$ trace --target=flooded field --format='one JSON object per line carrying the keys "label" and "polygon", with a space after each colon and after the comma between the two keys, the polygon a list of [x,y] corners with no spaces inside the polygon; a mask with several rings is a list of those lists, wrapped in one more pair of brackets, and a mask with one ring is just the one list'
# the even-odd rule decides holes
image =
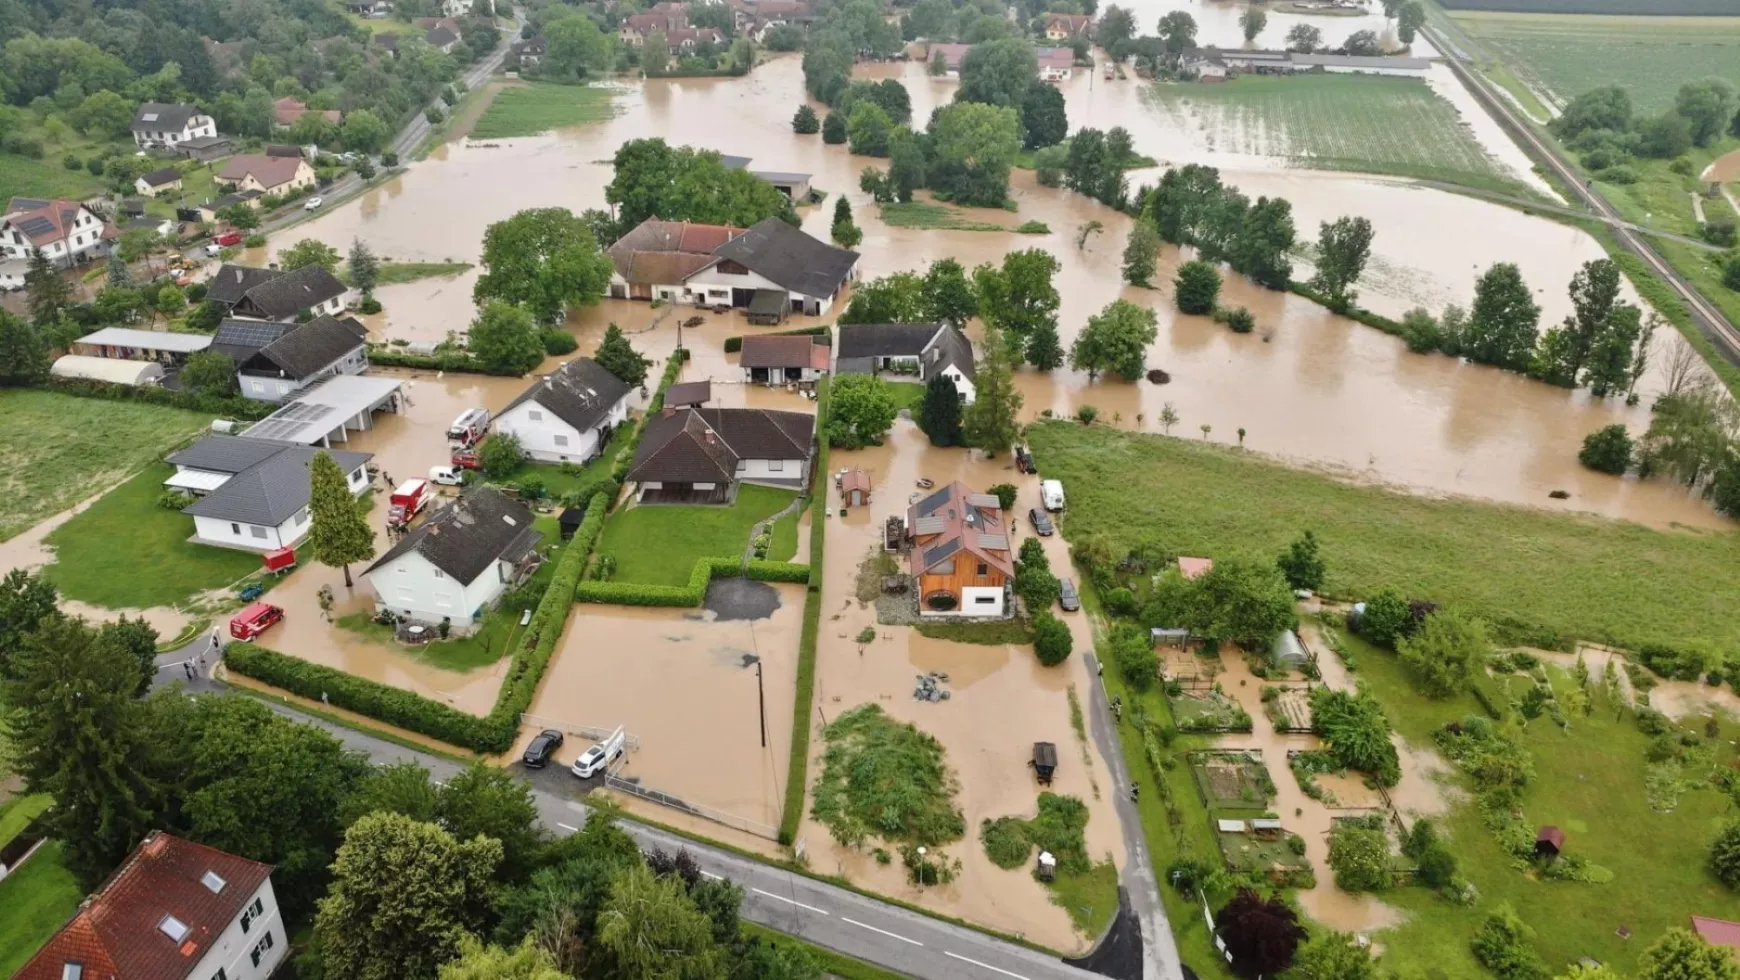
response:
{"label": "flooded field", "polygon": [[[1035,740],[1058,745],[1059,766],[1052,791],[1078,797],[1088,805],[1087,852],[1094,861],[1125,862],[1108,771],[1098,752],[1071,729],[1068,689],[1073,686],[1081,700],[1097,696],[1096,684],[1079,652],[1058,668],[1041,668],[1029,647],[972,645],[928,639],[908,627],[877,625],[875,608],[862,606],[850,593],[858,565],[880,543],[883,520],[904,511],[920,476],[942,483],[957,479],[977,488],[1003,482],[1032,483],[1016,474],[1006,458],[992,461],[963,451],[934,449],[912,423],[898,421],[885,446],[832,454],[833,466],[867,468],[875,485],[871,506],[828,518],[825,597],[818,654],[811,779],[820,773],[821,726],[861,703],[877,703],[893,718],[912,723],[941,741],[962,786],[956,801],[964,813],[968,835],[944,850],[963,864],[959,878],[951,885],[921,889],[907,884],[900,862],[879,867],[870,855],[838,846],[824,827],[807,816],[800,830],[812,869],[845,875],[856,884],[1066,950],[1080,949],[1093,938],[1080,936],[1027,867],[1006,871],[991,863],[977,837],[981,820],[1034,814],[1039,788],[1028,765]],[[915,675],[946,672],[949,701],[919,703],[912,698]],[[1080,652],[1092,641],[1083,615],[1067,613]],[[876,626],[878,639],[861,646],[855,639],[866,626]],[[1024,487],[1019,508],[1037,503],[1037,485]]]}
{"label": "flooded field", "polygon": [[[796,657],[805,590],[802,585],[755,586],[777,591],[779,606],[769,618],[729,621],[699,609],[647,609],[581,604],[575,607],[531,709],[541,722],[610,729],[622,724],[640,743],[618,775],[645,786],[759,825],[771,834],[780,822],[790,745]],[[568,765],[591,743],[571,737],[556,758]],[[765,696],[766,746],[761,745],[761,696]],[[655,820],[669,820],[672,811],[656,808],[647,811]],[[763,671],[759,696],[755,658]]]}
{"label": "flooded field", "polygon": [[[1011,248],[1042,247],[1060,259],[1061,328],[1066,344],[1094,312],[1119,296],[1156,309],[1162,329],[1147,361],[1172,373],[1171,385],[1090,384],[1077,372],[1021,373],[1027,415],[1094,405],[1105,419],[1153,430],[1160,407],[1171,402],[1189,433],[1208,423],[1218,440],[1246,428],[1246,445],[1380,483],[1544,506],[1549,490],[1570,490],[1576,507],[1653,524],[1721,525],[1707,506],[1666,485],[1621,480],[1583,470],[1574,458],[1586,433],[1617,420],[1642,430],[1648,408],[1627,408],[1444,357],[1409,355],[1402,343],[1299,298],[1228,279],[1223,301],[1251,308],[1259,331],[1236,336],[1208,320],[1175,313],[1167,291],[1122,287],[1118,271],[1129,219],[1078,195],[1037,186],[1028,172],[1017,172],[1013,189],[1021,220],[1043,220],[1052,230],[1043,236],[889,228],[856,188],[858,170],[879,163],[789,132],[789,115],[804,96],[797,58],[780,56],[741,80],[659,80],[627,91],[617,118],[544,136],[479,145],[456,141],[406,173],[283,237],[313,236],[343,248],[359,236],[384,255],[406,260],[476,259],[485,227],[524,207],[602,207],[611,153],[627,139],[654,135],[754,157],[756,166],[812,172],[818,189],[849,195],[858,211],[865,276],[918,268],[947,255],[969,266],[998,259]],[[1470,302],[1476,274],[1494,261],[1516,261],[1535,290],[1547,324],[1570,312],[1564,286],[1581,263],[1604,255],[1599,245],[1580,231],[1503,207],[1401,182],[1265,167],[1227,172],[1248,195],[1277,194],[1292,200],[1302,237],[1313,237],[1317,222],[1355,213],[1373,220],[1377,239],[1361,302],[1394,316],[1412,306]],[[1063,84],[1073,125],[1130,127],[1138,149],[1163,160],[1190,159],[1191,146],[1142,103],[1135,80],[1107,83],[1086,73]],[[467,326],[474,273],[386,289],[378,336],[433,341]],[[675,347],[675,315],[651,327],[662,312],[627,302],[605,302],[569,316],[585,352],[611,320],[634,332],[636,344],[654,353]],[[860,75],[900,77],[912,94],[917,119],[952,97],[955,81],[928,78],[918,63],[860,66]],[[729,364],[712,340],[744,331],[744,319],[715,317],[691,345],[700,360],[684,372],[691,378]],[[808,212],[805,229],[826,239],[831,204]],[[707,121],[726,115],[739,123],[707,140]],[[1167,248],[1157,282],[1167,282],[1181,255]],[[1090,221],[1104,226],[1077,248],[1077,234]],[[1221,5],[1188,5],[1206,23]],[[1639,387],[1646,397],[1661,384],[1652,372]],[[1204,158],[1231,168],[1255,162],[1215,158]]]}

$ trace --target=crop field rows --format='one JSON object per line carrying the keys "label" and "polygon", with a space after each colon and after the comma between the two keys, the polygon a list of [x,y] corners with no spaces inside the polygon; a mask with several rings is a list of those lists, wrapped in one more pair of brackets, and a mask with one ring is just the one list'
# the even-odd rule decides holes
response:
{"label": "crop field rows", "polygon": [[1280,158],[1302,167],[1407,176],[1492,187],[1515,187],[1515,178],[1477,143],[1454,107],[1421,81],[1412,79],[1318,75],[1301,77],[1247,77],[1222,85],[1154,85],[1150,101],[1182,129],[1199,131],[1209,146],[1219,151]]}
{"label": "crop field rows", "polygon": [[1740,62],[1740,17],[1672,17],[1478,13],[1458,11],[1453,16],[1457,25],[1518,73],[1532,87],[1550,94],[1560,103],[1601,85],[1625,86],[1640,112],[1654,114],[1670,108],[1677,88],[1687,82],[1713,76],[1731,78]]}

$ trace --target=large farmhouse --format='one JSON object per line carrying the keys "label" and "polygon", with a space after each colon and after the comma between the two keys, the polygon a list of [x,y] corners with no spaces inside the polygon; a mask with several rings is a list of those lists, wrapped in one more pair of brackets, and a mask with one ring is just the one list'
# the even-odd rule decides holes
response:
{"label": "large farmhouse", "polygon": [[639,499],[644,502],[729,503],[742,482],[797,490],[807,486],[813,447],[815,417],[806,413],[736,408],[692,408],[666,411],[647,420],[627,479],[639,484]]}
{"label": "large farmhouse", "polygon": [[533,514],[524,506],[489,485],[475,487],[407,532],[397,543],[363,573],[377,597],[376,607],[412,621],[435,624],[447,621],[452,630],[464,633],[474,628],[505,591],[519,582],[535,567],[539,533],[532,528]]}
{"label": "large farmhouse", "polygon": [[615,269],[608,292],[614,298],[646,298],[708,306],[767,309],[825,316],[848,282],[857,276],[858,253],[830,246],[777,218],[768,218],[747,229],[648,219],[609,249]]}

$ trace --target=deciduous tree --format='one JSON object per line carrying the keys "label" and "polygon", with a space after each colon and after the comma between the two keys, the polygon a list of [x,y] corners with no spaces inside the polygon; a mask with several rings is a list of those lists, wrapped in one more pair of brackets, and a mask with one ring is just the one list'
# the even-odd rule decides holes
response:
{"label": "deciduous tree", "polygon": [[1638,970],[1638,980],[1740,980],[1740,967],[1729,948],[1710,944],[1697,935],[1682,927],[1669,928],[1660,939],[1643,953]]}
{"label": "deciduous tree", "polygon": [[1466,690],[1474,676],[1483,670],[1491,654],[1492,646],[1485,624],[1479,620],[1453,609],[1439,609],[1427,615],[1418,632],[1399,640],[1396,648],[1402,662],[1410,668],[1420,689],[1432,698],[1446,698]]}
{"label": "deciduous tree", "polygon": [[643,387],[652,362],[635,350],[619,326],[613,322],[608,326],[593,359],[603,368],[631,387]]}
{"label": "deciduous tree", "polygon": [[[889,141],[894,125],[887,113],[879,104],[869,100],[862,100],[854,104],[848,116],[847,128],[850,153],[854,154],[880,157],[888,155]],[[845,202],[845,197],[841,196],[838,201]]]}
{"label": "deciduous tree", "polygon": [[949,193],[954,203],[966,206],[1000,207],[1007,198],[1009,176],[1020,145],[1020,120],[1015,108],[958,101],[937,111],[930,129],[931,144],[934,149],[933,163],[927,175],[931,186]]}
{"label": "deciduous tree", "polygon": [[1160,252],[1160,239],[1151,222],[1145,219],[1138,219],[1133,226],[1123,254],[1123,277],[1127,283],[1145,287],[1150,286]]}
{"label": "deciduous tree", "polygon": [[848,138],[848,129],[846,120],[842,113],[830,112],[823,121],[821,129],[822,138],[825,144],[834,145],[846,143]]}
{"label": "deciduous tree", "polygon": [[511,218],[491,225],[485,234],[482,261],[486,270],[474,286],[474,300],[481,305],[497,299],[524,306],[539,322],[554,322],[566,306],[590,305],[602,296],[613,270],[611,262],[602,252],[584,221],[563,207],[522,210]]}
{"label": "deciduous tree", "polygon": [[984,355],[975,373],[975,400],[963,412],[963,433],[967,444],[979,448],[992,455],[1008,451],[1013,445],[1018,433],[1017,415],[1024,399],[1013,383],[1013,366],[1007,344],[996,325],[987,322],[984,338]]}
{"label": "deciduous tree", "polygon": [[1005,38],[973,45],[963,57],[960,69],[960,83],[955,96],[957,102],[978,102],[994,106],[1019,108],[1038,74],[1037,60],[1032,45],[1023,39]]}
{"label": "deciduous tree", "polygon": [[467,348],[485,369],[499,373],[521,375],[531,370],[543,361],[545,353],[533,315],[520,305],[500,299],[490,299],[470,326],[467,337]]}
{"label": "deciduous tree", "polygon": [[932,262],[921,283],[921,295],[926,319],[950,324],[958,328],[964,327],[967,321],[978,314],[978,299],[962,265],[954,258],[943,258]]}
{"label": "deciduous tree", "polygon": [[1282,975],[1283,980],[1378,980],[1377,970],[1368,945],[1363,944],[1351,933],[1323,932],[1297,949],[1292,967]]}
{"label": "deciduous tree", "polygon": [[37,330],[24,320],[0,309],[0,387],[17,387],[38,384],[47,378],[49,365],[45,346]]}
{"label": "deciduous tree", "polygon": [[1194,18],[1188,13],[1181,11],[1173,11],[1162,16],[1158,24],[1157,31],[1164,51],[1175,61],[1186,51],[1194,47],[1198,29]]}
{"label": "deciduous tree", "polygon": [[1708,862],[1711,871],[1719,880],[1732,889],[1740,889],[1740,823],[1732,822],[1725,824],[1711,844]]}
{"label": "deciduous tree", "polygon": [[1319,29],[1309,24],[1299,23],[1290,28],[1286,36],[1286,45],[1288,52],[1311,53],[1322,45],[1322,35]]}
{"label": "deciduous tree", "polygon": [[1530,365],[1536,343],[1539,309],[1517,267],[1510,263],[1496,263],[1476,283],[1476,297],[1461,350],[1470,360],[1518,371],[1525,371]]}
{"label": "deciduous tree", "polygon": [[350,284],[365,296],[372,294],[379,282],[380,263],[378,258],[366,244],[356,237],[353,241],[348,258],[348,265]]}
{"label": "deciduous tree", "polygon": [[287,271],[317,265],[329,272],[336,272],[341,257],[336,249],[315,239],[303,239],[280,254],[280,264]]}
{"label": "deciduous tree", "polygon": [[924,291],[924,280],[914,272],[900,272],[859,284],[840,319],[840,323],[861,324],[892,323],[917,323],[933,318]]}
{"label": "deciduous tree", "polygon": [[834,379],[830,387],[826,432],[830,445],[837,447],[856,448],[869,444],[879,444],[882,436],[892,425],[898,413],[898,407],[889,383],[873,375],[847,374]]}
{"label": "deciduous tree", "polygon": [[1118,298],[1090,319],[1087,325],[1077,337],[1070,351],[1071,369],[1088,371],[1092,381],[1102,372],[1116,373],[1125,381],[1138,381],[1143,374],[1146,349],[1157,337],[1157,319],[1154,310]]}
{"label": "deciduous tree", "polygon": [[1397,37],[1403,45],[1411,45],[1420,29],[1425,23],[1426,19],[1424,5],[1418,0],[1406,0],[1400,7],[1397,13]]}
{"label": "deciduous tree", "polygon": [[1034,644],[1036,656],[1043,666],[1056,666],[1068,658],[1072,648],[1073,638],[1069,627],[1047,609],[1039,611],[1034,617],[1033,623],[1035,639]]}
{"label": "deciduous tree", "polygon": [[1266,649],[1281,631],[1293,628],[1297,623],[1292,592],[1279,570],[1271,563],[1234,557],[1216,559],[1212,568],[1197,580],[1199,619],[1196,630],[1200,635],[1252,649]]}
{"label": "deciduous tree", "polygon": [[1239,19],[1244,39],[1248,42],[1253,41],[1265,29],[1267,22],[1267,14],[1259,7],[1251,6],[1242,13]]}
{"label": "deciduous tree", "polygon": [[1180,265],[1175,280],[1175,302],[1181,312],[1199,315],[1212,314],[1216,307],[1221,283],[1220,274],[1213,264],[1202,260],[1193,260]]}
{"label": "deciduous tree", "polygon": [[1325,222],[1320,225],[1316,269],[1309,285],[1327,295],[1335,308],[1346,310],[1357,297],[1357,292],[1353,289],[1367,262],[1374,233],[1370,221],[1362,217],[1342,217],[1333,222]]}
{"label": "deciduous tree", "polygon": [[1028,337],[1025,347],[1025,359],[1037,369],[1043,371],[1052,371],[1064,363],[1064,355],[1056,324],[1052,322],[1045,322],[1037,326]]}
{"label": "deciduous tree", "polygon": [[615,39],[601,31],[591,18],[576,10],[571,15],[560,18],[546,25],[543,34],[548,49],[538,65],[539,75],[560,80],[575,81],[610,71],[615,66]]}
{"label": "deciduous tree", "polygon": [[1388,839],[1383,831],[1342,823],[1335,828],[1330,836],[1328,862],[1333,870],[1336,887],[1346,892],[1375,891],[1388,890],[1394,883]]}
{"label": "deciduous tree", "polygon": [[521,880],[531,872],[544,846],[545,835],[538,826],[538,813],[532,797],[530,785],[509,770],[474,762],[458,774],[444,781],[439,788],[438,803],[439,824],[461,841],[482,835],[500,842],[503,853],[496,874],[498,879],[511,882]]}
{"label": "deciduous tree", "polygon": [[1307,930],[1298,922],[1297,913],[1278,895],[1265,900],[1251,889],[1243,888],[1216,914],[1216,931],[1226,945],[1232,971],[1243,978],[1273,977],[1291,965],[1298,947],[1308,936]]}
{"label": "deciduous tree", "polygon": [[63,309],[71,305],[73,297],[70,284],[52,264],[40,248],[32,248],[24,278],[28,306],[33,324],[39,329],[55,322]]}
{"label": "deciduous tree", "polygon": [[536,937],[527,934],[517,947],[507,949],[494,945],[486,945],[474,936],[466,935],[459,943],[457,957],[441,966],[436,980],[570,980],[569,975],[558,970],[551,955],[537,945]]}
{"label": "deciduous tree", "polygon": [[1318,540],[1313,531],[1306,529],[1301,536],[1290,544],[1288,550],[1277,559],[1277,566],[1294,589],[1305,589],[1315,591],[1321,589],[1326,573],[1325,564],[1321,558]]}
{"label": "deciduous tree", "polygon": [[636,980],[716,980],[723,977],[722,953],[714,939],[710,920],[690,900],[681,879],[675,876],[657,877],[643,864],[624,870],[611,883],[610,896],[598,914],[597,942],[602,953],[612,963],[613,975]]}
{"label": "deciduous tree", "polygon": [[1734,87],[1722,78],[1709,78],[1704,80],[1682,84],[1675,98],[1675,113],[1689,122],[1692,142],[1699,147],[1707,146],[1721,135],[1736,115]]}
{"label": "deciduous tree", "polygon": [[1006,253],[1000,268],[985,264],[975,269],[973,276],[978,296],[980,317],[1004,333],[1009,341],[1024,350],[1029,337],[1042,324],[1055,325],[1060,298],[1052,279],[1061,266],[1050,252],[1035,248]]}
{"label": "deciduous tree", "polygon": [[1062,143],[1068,134],[1068,121],[1064,96],[1057,86],[1034,82],[1029,87],[1021,103],[1021,119],[1024,133],[1022,145],[1031,150]]}
{"label": "deciduous tree", "polygon": [[368,560],[375,555],[373,535],[361,505],[348,484],[346,474],[329,453],[323,450],[316,454],[310,464],[310,498],[311,524],[306,540],[306,549],[320,564],[343,569],[347,588],[353,585],[349,570],[351,564]]}

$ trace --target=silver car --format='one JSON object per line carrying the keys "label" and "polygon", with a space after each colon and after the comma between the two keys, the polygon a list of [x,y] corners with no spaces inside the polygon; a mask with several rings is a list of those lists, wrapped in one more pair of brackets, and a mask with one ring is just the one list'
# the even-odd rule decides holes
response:
{"label": "silver car", "polygon": [[1072,579],[1065,578],[1060,581],[1060,593],[1059,600],[1061,607],[1064,611],[1072,612],[1080,610],[1080,603],[1078,591]]}

